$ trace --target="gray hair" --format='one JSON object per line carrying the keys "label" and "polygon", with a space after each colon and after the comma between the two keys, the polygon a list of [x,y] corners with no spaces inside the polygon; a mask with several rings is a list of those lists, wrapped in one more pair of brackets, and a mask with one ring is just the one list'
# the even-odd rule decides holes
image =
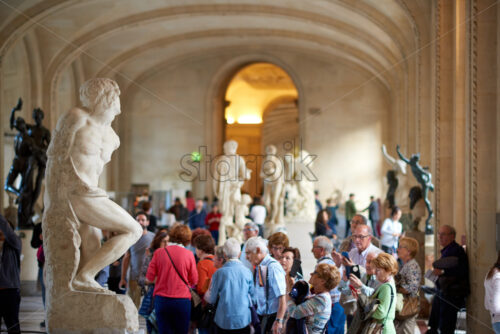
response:
{"label": "gray hair", "polygon": [[331,240],[328,237],[324,236],[319,236],[315,238],[315,240],[317,243],[317,247],[319,247],[325,250],[326,253],[329,254],[331,253],[333,249],[333,245]]}
{"label": "gray hair", "polygon": [[95,78],[89,80],[82,84],[79,91],[80,95],[80,99],[84,107],[92,109],[97,105],[102,104],[106,107],[110,107],[114,100],[120,96],[120,90],[118,84],[113,80],[106,78]]}
{"label": "gray hair", "polygon": [[215,256],[220,259],[224,259],[224,253],[223,246],[216,246],[215,249]]}
{"label": "gray hair", "polygon": [[238,258],[241,252],[241,248],[240,245],[237,240],[233,238],[230,238],[224,243],[223,247],[223,251],[227,259],[231,259]]}
{"label": "gray hair", "polygon": [[248,240],[245,245],[245,249],[247,252],[256,253],[258,247],[264,254],[268,254],[268,248],[266,242],[263,238],[259,237],[253,237],[249,239]]}
{"label": "gray hair", "polygon": [[244,225],[244,228],[248,228],[254,231],[259,231],[259,229],[256,223],[252,222],[249,222]]}
{"label": "gray hair", "polygon": [[454,227],[450,225],[444,225],[440,226],[443,227],[449,230],[447,231],[455,237],[456,237],[456,231]]}

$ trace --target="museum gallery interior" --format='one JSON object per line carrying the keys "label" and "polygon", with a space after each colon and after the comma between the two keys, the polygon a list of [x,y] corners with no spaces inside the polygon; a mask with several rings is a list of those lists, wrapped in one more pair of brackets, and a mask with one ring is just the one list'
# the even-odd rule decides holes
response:
{"label": "museum gallery interior", "polygon": [[[457,241],[465,247],[470,265],[470,295],[467,300],[467,333],[486,333],[492,321],[484,306],[484,278],[500,249],[500,2],[495,0],[285,0],[263,1],[239,0],[160,0],[146,1],[124,0],[81,1],[71,0],[0,0],[0,89],[1,125],[0,184],[17,188],[20,181],[10,170],[21,152],[15,149],[22,131],[13,118],[23,118],[30,132],[37,123],[35,108],[43,110],[43,125],[52,135],[52,140],[65,134],[55,131],[59,118],[74,108],[87,107],[79,89],[92,78],[110,78],[119,86],[119,105],[113,104],[116,116],[109,128],[119,138],[102,159],[95,176],[100,188],[87,190],[89,196],[100,197],[99,189],[128,212],[137,194],[149,193],[157,217],[189,189],[195,198],[207,197],[211,201],[219,193],[213,180],[213,162],[220,158],[229,139],[238,143],[237,154],[244,158],[247,174],[240,185],[242,194],[262,195],[265,175],[261,171],[270,144],[283,164],[285,209],[295,196],[290,185],[301,165],[323,204],[329,197],[344,203],[355,192],[358,209],[368,207],[371,194],[385,201],[389,192],[406,217],[422,216],[421,232],[426,230],[425,256],[439,258],[438,227],[449,224],[456,229]],[[17,217],[23,248],[21,283],[25,295],[36,290],[37,277],[36,250],[28,245],[33,230],[21,224],[26,210],[34,212],[33,222],[41,222],[45,196],[63,199],[67,171],[64,166],[51,166],[51,154],[56,157],[68,142],[65,137],[53,146],[44,180],[34,172],[32,190],[39,193],[31,204],[24,204],[8,191],[0,192],[2,215]],[[314,217],[301,229],[290,205],[278,219],[281,229],[293,231],[310,248]],[[418,212],[408,196],[414,186],[422,186],[427,195]],[[411,158],[418,155],[421,175],[433,177],[429,189],[417,177]],[[59,288],[56,274],[48,285]],[[78,214],[78,203],[65,209]],[[89,135],[91,141],[107,134]],[[97,302],[109,303],[105,296]]]}

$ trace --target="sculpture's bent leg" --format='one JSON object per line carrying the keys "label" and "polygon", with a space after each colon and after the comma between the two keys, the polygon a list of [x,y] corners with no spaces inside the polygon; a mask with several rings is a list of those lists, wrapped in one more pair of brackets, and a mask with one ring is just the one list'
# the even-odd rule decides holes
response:
{"label": "sculpture's bent leg", "polygon": [[430,221],[431,220],[433,216],[433,212],[430,201],[429,202],[428,195],[428,189],[429,188],[425,187],[423,192],[424,196],[423,194],[424,201],[428,212],[428,217],[427,217],[425,225],[426,225],[425,229],[425,233],[428,234],[432,234],[434,230],[434,229]]}
{"label": "sculpture's bent leg", "polygon": [[[122,255],[140,238],[142,231],[139,224],[124,210],[118,205],[106,197],[86,197],[76,196],[71,198],[72,207],[81,224],[86,224],[100,229],[118,233],[118,235],[109,240],[96,250],[90,259],[86,259],[86,263],[80,267],[72,283],[74,289],[82,291],[97,291],[102,292],[103,288],[94,280],[95,275],[103,268],[115,261]],[[82,244],[86,243],[86,235],[81,235]],[[92,231],[88,228],[87,232]]]}

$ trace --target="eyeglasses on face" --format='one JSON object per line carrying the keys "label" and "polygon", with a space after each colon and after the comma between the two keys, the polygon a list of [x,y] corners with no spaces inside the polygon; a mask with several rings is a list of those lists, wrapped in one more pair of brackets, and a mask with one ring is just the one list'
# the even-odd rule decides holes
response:
{"label": "eyeglasses on face", "polygon": [[352,235],[352,239],[356,240],[357,239],[363,240],[364,239],[369,237],[371,235]]}

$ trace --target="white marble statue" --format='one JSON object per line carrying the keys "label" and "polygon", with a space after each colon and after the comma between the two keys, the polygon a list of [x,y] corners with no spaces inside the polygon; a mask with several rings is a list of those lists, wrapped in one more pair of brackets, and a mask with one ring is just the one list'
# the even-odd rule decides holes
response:
{"label": "white marble statue", "polygon": [[[97,331],[110,332],[117,329],[138,331],[137,311],[129,297],[116,295],[96,282],[94,278],[98,272],[118,259],[140,238],[142,232],[140,226],[125,210],[109,199],[104,190],[98,187],[98,180],[105,164],[109,162],[113,151],[119,147],[119,138],[111,126],[112,121],[120,112],[119,87],[113,80],[100,78],[87,81],[80,87],[80,97],[83,107],[71,109],[59,118],[47,154],[46,187],[44,201],[45,207],[43,219],[44,248],[46,260],[45,264],[47,325],[50,333]],[[116,232],[117,236],[101,244],[101,230]],[[113,310],[113,315],[103,314],[102,309]]]}
{"label": "white marble statue", "polygon": [[233,140],[225,141],[223,148],[224,154],[216,158],[212,166],[212,173],[214,194],[218,199],[219,209],[222,215],[219,230],[219,245],[223,245],[226,239],[226,226],[232,226],[234,220],[236,205],[241,202],[241,188],[246,180],[249,180],[251,176],[251,170],[246,168],[245,162],[243,158],[236,154],[238,143]]}
{"label": "white marble statue", "polygon": [[251,196],[247,194],[242,194],[240,200],[235,207],[235,215],[234,220],[235,220],[234,224],[227,225],[226,228],[228,238],[232,237],[236,239],[238,242],[242,243],[244,242],[243,237],[243,230],[246,223],[251,222],[251,219],[246,218],[249,214],[249,206],[252,202]]}
{"label": "white marble statue", "polygon": [[273,230],[273,226],[284,225],[284,203],[285,193],[284,188],[285,184],[284,165],[282,160],[277,155],[277,148],[273,145],[268,145],[265,150],[266,154],[262,164],[261,173],[264,183],[263,198],[263,202],[266,207],[268,213],[266,217],[266,225]]}
{"label": "white marble statue", "polygon": [[390,164],[392,169],[395,173],[395,175],[398,181],[398,185],[395,196],[396,204],[401,208],[406,208],[408,205],[408,200],[407,195],[408,191],[407,187],[406,170],[406,164],[403,160],[394,158],[388,154],[387,150],[385,145],[383,143],[382,148],[382,152],[385,159]]}
{"label": "white marble statue", "polygon": [[312,166],[312,158],[307,151],[302,150],[293,162],[293,168],[289,167],[290,170],[293,170],[293,179],[287,186],[288,195],[287,206],[287,221],[315,222],[316,215],[314,189],[314,180],[309,178],[308,167]]}

